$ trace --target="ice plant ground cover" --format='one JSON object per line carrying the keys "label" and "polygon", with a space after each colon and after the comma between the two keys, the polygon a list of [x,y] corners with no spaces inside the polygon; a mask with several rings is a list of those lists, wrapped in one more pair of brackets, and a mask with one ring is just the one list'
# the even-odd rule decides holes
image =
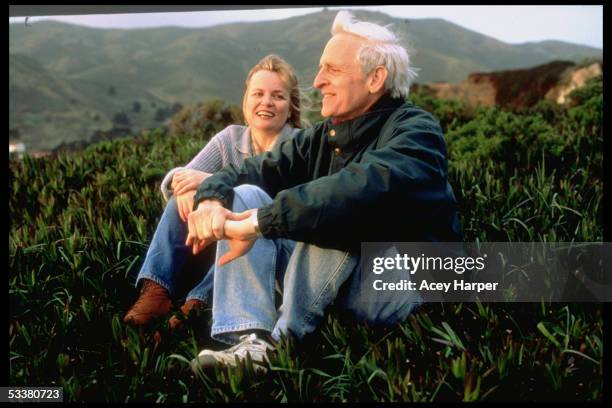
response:
{"label": "ice plant ground cover", "polygon": [[[212,122],[206,135],[169,136],[161,130],[91,146],[84,151],[37,159],[27,157],[9,163],[9,296],[10,300],[9,359],[10,386],[61,386],[67,401],[192,401],[568,401],[601,400],[603,391],[603,325],[601,304],[491,304],[469,303],[427,304],[403,323],[387,328],[368,327],[339,312],[327,314],[321,327],[299,344],[283,340],[267,376],[256,375],[248,363],[239,369],[196,375],[189,371],[187,362],[206,346],[218,347],[208,336],[209,311],[189,321],[183,332],[169,334],[165,321],[146,331],[123,326],[121,318],[136,297],[133,283],[164,205],[158,186],[167,169],[188,162],[218,127]],[[508,111],[492,108],[473,109],[460,103],[435,100],[416,94],[415,103],[433,112],[441,120],[449,150],[449,175],[460,204],[466,241],[594,242],[603,240],[602,78],[573,93],[574,103],[566,108],[544,102],[531,109]]]}

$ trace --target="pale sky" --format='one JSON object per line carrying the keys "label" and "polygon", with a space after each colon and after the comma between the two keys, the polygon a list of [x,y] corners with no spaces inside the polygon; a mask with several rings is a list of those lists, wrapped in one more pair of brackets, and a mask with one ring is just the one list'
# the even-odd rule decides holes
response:
{"label": "pale sky", "polygon": [[[549,40],[558,40],[600,48],[603,48],[603,5],[594,6],[413,6],[329,7],[329,9],[366,9],[385,13],[393,17],[413,19],[436,17],[444,19],[466,28],[512,44],[527,42]],[[169,26],[178,26],[196,28],[235,22],[246,22],[276,20],[321,11],[322,7],[314,8],[296,8],[249,10],[232,10],[197,12],[117,14],[97,15],[34,17],[29,18],[28,25],[44,19],[50,19],[98,28],[139,28]],[[23,24],[26,18],[9,18],[9,23],[19,22]]]}

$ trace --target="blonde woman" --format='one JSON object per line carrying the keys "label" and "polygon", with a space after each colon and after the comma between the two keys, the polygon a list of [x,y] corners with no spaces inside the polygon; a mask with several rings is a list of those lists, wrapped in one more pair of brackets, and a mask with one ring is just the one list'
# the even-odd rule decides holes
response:
{"label": "blonde woman", "polygon": [[[199,153],[186,166],[173,169],[166,175],[161,184],[162,193],[167,203],[136,281],[136,288],[140,287],[139,298],[124,317],[125,323],[137,326],[146,325],[154,319],[168,315],[173,306],[172,299],[177,297],[178,280],[201,273],[202,268],[208,269],[203,279],[187,293],[185,304],[181,308],[181,312],[186,315],[192,310],[212,304],[213,269],[210,262],[194,259],[191,247],[185,245],[188,232],[187,217],[192,210],[196,189],[205,178],[228,165],[240,166],[245,159],[270,150],[277,144],[290,137],[301,127],[300,96],[297,78],[292,67],[277,55],[268,55],[258,62],[247,75],[243,100],[243,113],[247,126],[231,125],[213,137]],[[254,255],[258,258],[276,257],[274,248],[263,246],[260,252]],[[172,316],[169,327],[174,328],[182,322],[178,316]],[[288,251],[292,250],[292,243],[288,242]]]}

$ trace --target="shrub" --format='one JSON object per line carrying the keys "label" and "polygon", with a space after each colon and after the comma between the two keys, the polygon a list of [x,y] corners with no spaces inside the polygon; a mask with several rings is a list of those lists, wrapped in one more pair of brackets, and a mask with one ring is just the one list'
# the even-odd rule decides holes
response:
{"label": "shrub", "polygon": [[188,106],[183,108],[171,118],[170,125],[170,134],[174,136],[188,134],[201,139],[206,135],[213,134],[232,124],[240,123],[244,122],[241,110],[236,106],[220,100],[214,100],[206,103],[199,103],[194,106]]}

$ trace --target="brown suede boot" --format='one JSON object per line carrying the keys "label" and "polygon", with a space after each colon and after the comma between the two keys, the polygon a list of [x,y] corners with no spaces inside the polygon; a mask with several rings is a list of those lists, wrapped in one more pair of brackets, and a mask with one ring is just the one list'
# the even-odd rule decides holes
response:
{"label": "brown suede boot", "polygon": [[[201,300],[195,299],[191,299],[187,301],[180,309],[183,315],[188,316],[193,311],[194,313],[206,307],[206,303],[202,302]],[[174,330],[180,327],[184,322],[182,318],[177,315],[173,315],[169,321],[170,330]]]}
{"label": "brown suede boot", "polygon": [[144,279],[140,295],[138,299],[128,312],[123,319],[124,323],[136,326],[145,326],[155,318],[168,314],[172,308],[172,303],[167,290],[160,285],[153,281],[148,279]]}

